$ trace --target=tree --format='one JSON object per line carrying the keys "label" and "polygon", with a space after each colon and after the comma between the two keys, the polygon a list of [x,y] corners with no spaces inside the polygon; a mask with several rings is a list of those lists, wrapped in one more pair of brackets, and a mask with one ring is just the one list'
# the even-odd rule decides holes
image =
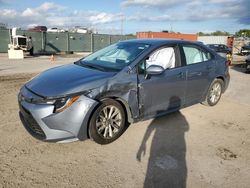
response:
{"label": "tree", "polygon": [[229,32],[223,31],[218,31],[220,30],[214,32],[208,33],[198,32],[197,35],[200,36],[228,36],[231,34]]}
{"label": "tree", "polygon": [[201,32],[198,32],[197,35],[200,36],[210,36],[210,34]]}
{"label": "tree", "polygon": [[228,36],[231,34],[229,32],[223,31],[218,31],[220,30],[213,32],[212,31],[211,35],[216,36]]}
{"label": "tree", "polygon": [[250,29],[241,29],[235,33],[235,36],[240,37],[249,37],[250,39]]}

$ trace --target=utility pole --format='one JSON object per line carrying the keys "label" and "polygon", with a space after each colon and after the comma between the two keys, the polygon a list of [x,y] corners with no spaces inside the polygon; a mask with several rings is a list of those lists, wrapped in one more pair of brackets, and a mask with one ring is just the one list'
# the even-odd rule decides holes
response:
{"label": "utility pole", "polygon": [[124,14],[122,12],[121,17],[121,35],[123,35],[124,25],[123,27],[124,23]]}

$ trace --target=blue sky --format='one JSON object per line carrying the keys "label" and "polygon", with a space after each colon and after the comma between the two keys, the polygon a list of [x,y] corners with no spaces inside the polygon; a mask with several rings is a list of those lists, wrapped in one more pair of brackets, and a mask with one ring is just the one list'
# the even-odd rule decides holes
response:
{"label": "blue sky", "polygon": [[69,28],[77,25],[96,29],[100,33],[105,33],[118,34],[122,32],[126,34],[130,33],[134,33],[138,31],[153,31],[172,30],[176,32],[189,33],[195,33],[200,31],[205,32],[212,32],[218,30],[228,31],[232,33],[240,29],[245,28],[250,29],[250,0],[163,0],[90,0],[73,0],[69,1],[63,0],[53,0],[49,1],[38,0],[34,1],[30,0],[0,0],[0,23],[7,23],[10,27],[17,26],[22,28],[26,28],[38,25],[45,25],[48,27],[54,27]]}

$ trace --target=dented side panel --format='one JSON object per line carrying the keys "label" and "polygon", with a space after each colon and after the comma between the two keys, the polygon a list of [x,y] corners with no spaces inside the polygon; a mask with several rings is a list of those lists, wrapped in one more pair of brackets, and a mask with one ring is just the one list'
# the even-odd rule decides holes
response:
{"label": "dented side panel", "polygon": [[98,88],[92,90],[91,94],[90,92],[90,97],[95,99],[97,100],[101,100],[105,98],[114,98],[122,103],[123,105],[126,109],[128,117],[128,121],[132,123],[136,119],[139,117],[138,98],[138,80],[137,76],[136,71],[125,71],[119,73],[115,76],[110,79],[108,79],[106,83],[102,86]]}

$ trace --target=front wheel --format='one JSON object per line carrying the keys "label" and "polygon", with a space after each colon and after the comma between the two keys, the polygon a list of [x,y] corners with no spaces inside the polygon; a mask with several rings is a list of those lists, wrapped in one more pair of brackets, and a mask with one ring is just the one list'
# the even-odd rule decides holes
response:
{"label": "front wheel", "polygon": [[208,106],[212,106],[216,105],[219,101],[221,97],[222,94],[223,82],[221,79],[215,79],[212,83],[208,91],[205,101],[202,103]]}
{"label": "front wheel", "polygon": [[121,136],[121,135],[125,130],[125,114],[123,109],[119,102],[115,101],[111,99],[107,99],[107,100],[102,101],[102,103],[96,110],[93,114],[90,121],[89,128],[89,134],[92,140],[93,139],[96,143],[103,144],[108,144],[112,142]]}

